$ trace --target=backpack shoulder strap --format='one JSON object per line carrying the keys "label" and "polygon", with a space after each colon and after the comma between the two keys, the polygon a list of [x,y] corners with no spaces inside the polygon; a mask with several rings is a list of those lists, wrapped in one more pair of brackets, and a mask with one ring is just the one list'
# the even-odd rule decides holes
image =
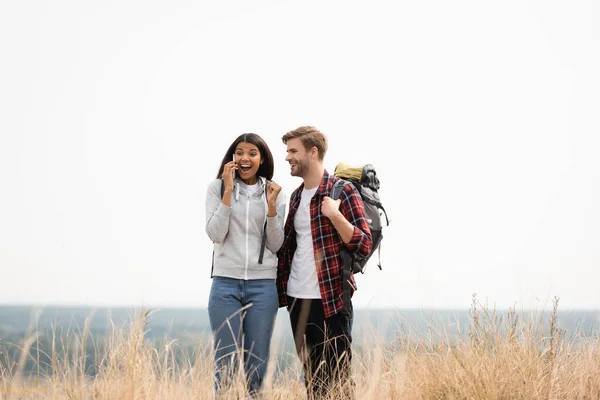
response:
{"label": "backpack shoulder strap", "polygon": [[[264,253],[264,252],[266,245],[266,230],[267,222],[265,217],[265,223],[263,229],[262,237],[261,242],[261,246],[258,263],[262,264]],[[267,179],[265,183],[265,191],[264,189],[265,197],[265,201],[267,201],[268,186],[270,182],[271,181]]]}
{"label": "backpack shoulder strap", "polygon": [[[342,247],[340,256],[342,261],[343,269],[342,275],[343,297],[343,312],[348,318],[352,318],[352,311],[351,300],[353,289],[350,282],[351,282],[353,256],[347,248]],[[333,185],[330,195],[333,200],[339,199],[342,191],[350,182],[343,179],[338,179]]]}
{"label": "backpack shoulder strap", "polygon": [[339,179],[334,183],[331,191],[330,196],[333,200],[337,200],[340,196],[343,189],[349,182],[343,179]]}

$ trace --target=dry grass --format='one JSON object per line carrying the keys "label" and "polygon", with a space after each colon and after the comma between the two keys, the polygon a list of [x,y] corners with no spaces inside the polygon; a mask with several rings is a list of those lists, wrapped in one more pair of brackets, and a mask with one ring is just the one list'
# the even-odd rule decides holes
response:
{"label": "dry grass", "polygon": [[[353,368],[357,399],[600,399],[600,342],[598,336],[579,337],[575,334],[567,340],[556,323],[558,299],[554,299],[554,310],[547,315],[543,313],[524,315],[511,310],[501,314],[479,303],[474,296],[469,327],[455,335],[449,335],[441,329],[432,328],[429,334],[419,336],[410,330],[402,330],[395,343],[379,341],[372,334],[361,352],[354,357]],[[86,374],[85,350],[89,336],[86,326],[77,335],[53,337],[53,355],[51,361],[52,372],[40,380],[27,379],[19,366],[28,357],[39,360],[39,353],[29,350],[37,338],[32,331],[22,342],[22,357],[16,361],[3,360],[0,364],[0,399],[209,399],[213,397],[211,350],[200,347],[192,357],[181,359],[176,358],[176,341],[166,341],[158,350],[144,340],[148,312],[139,315],[127,329],[113,329],[104,344],[93,344],[97,350],[96,374],[93,378]],[[297,364],[282,371],[275,353],[270,364],[264,399],[305,399],[305,391]],[[244,385],[241,378],[222,397],[228,399],[244,399]],[[55,345],[69,351],[55,352]]]}

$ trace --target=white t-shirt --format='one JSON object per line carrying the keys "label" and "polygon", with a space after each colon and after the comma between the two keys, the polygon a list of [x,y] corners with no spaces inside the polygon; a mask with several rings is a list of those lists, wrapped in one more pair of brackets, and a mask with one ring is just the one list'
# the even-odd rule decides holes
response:
{"label": "white t-shirt", "polygon": [[250,196],[255,193],[258,189],[259,185],[258,184],[258,180],[256,184],[249,185],[245,183],[240,181],[239,183],[242,189],[243,188],[244,188],[248,194]]}
{"label": "white t-shirt", "polygon": [[296,239],[297,245],[292,262],[290,274],[287,289],[287,294],[293,297],[305,299],[321,299],[321,294],[319,288],[314,255],[313,241],[311,229],[310,206],[310,202],[318,187],[312,189],[303,189],[300,204],[294,217],[294,226],[296,233]]}

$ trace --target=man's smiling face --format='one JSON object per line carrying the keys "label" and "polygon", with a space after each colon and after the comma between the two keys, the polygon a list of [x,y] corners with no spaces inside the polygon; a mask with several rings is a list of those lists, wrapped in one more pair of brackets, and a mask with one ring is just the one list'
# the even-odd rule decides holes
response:
{"label": "man's smiling face", "polygon": [[290,172],[292,176],[304,177],[307,173],[309,169],[309,161],[310,163],[309,155],[304,146],[300,138],[292,138],[287,141],[287,155],[285,159],[290,165]]}

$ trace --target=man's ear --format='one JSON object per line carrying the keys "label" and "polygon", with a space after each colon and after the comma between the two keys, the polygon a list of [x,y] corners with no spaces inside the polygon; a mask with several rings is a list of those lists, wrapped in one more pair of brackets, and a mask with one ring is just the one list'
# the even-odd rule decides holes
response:
{"label": "man's ear", "polygon": [[311,149],[310,154],[312,159],[318,158],[318,150],[315,145]]}

